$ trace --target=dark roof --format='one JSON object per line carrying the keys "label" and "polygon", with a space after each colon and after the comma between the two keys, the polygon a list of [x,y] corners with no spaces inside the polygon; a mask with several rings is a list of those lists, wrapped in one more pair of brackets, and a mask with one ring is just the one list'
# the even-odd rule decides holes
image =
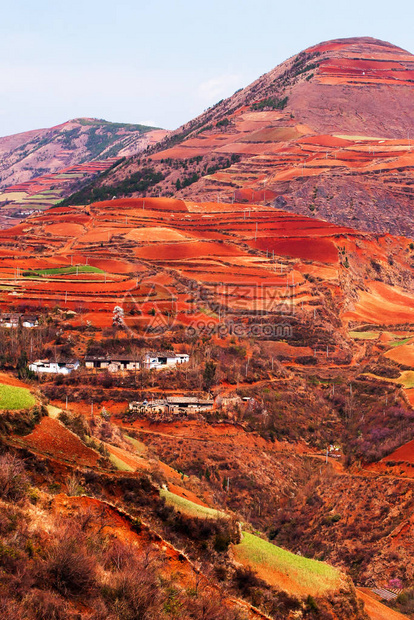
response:
{"label": "dark roof", "polygon": [[155,352],[151,351],[146,353],[146,357],[167,357],[174,358],[176,357],[176,353],[172,350],[167,350],[169,351],[161,351]]}
{"label": "dark roof", "polygon": [[185,404],[204,405],[208,405],[213,404],[213,400],[198,399],[198,397],[178,396],[176,397],[167,397],[167,402],[170,404],[181,404],[179,403]]}
{"label": "dark roof", "polygon": [[130,354],[116,354],[118,355],[98,356],[85,356],[85,361],[94,361],[107,362],[109,363],[119,361],[132,361],[134,362],[139,361],[139,356],[135,356]]}

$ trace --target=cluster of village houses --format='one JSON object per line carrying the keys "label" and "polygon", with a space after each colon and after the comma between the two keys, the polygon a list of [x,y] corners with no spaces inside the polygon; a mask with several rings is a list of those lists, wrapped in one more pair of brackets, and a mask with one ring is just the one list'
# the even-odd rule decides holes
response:
{"label": "cluster of village houses", "polygon": [[20,326],[28,328],[38,327],[39,323],[39,317],[36,315],[32,315],[20,313],[2,313],[0,316],[0,327],[12,328],[16,328]]}
{"label": "cluster of village houses", "polygon": [[197,397],[183,396],[168,396],[163,399],[156,399],[140,401],[133,401],[129,403],[129,412],[132,414],[136,413],[149,414],[158,414],[162,416],[166,414],[178,414],[182,412],[189,413],[195,413],[212,410],[215,402],[211,399],[201,399]]}
{"label": "cluster of village houses", "polygon": [[[124,354],[101,356],[86,356],[84,361],[86,368],[93,369],[106,369],[110,372],[115,372],[139,370],[141,365],[147,369],[160,369],[172,367],[189,362],[189,355],[184,353],[176,353],[173,351],[163,351],[159,352],[147,352],[141,362],[136,356]],[[63,361],[38,360],[31,363],[29,367],[33,372],[40,373],[62,374],[66,375],[75,370],[80,366],[79,360]],[[39,316],[22,313],[2,313],[0,316],[0,327],[11,328],[23,327],[32,328],[39,326]]]}
{"label": "cluster of village houses", "polygon": [[[171,368],[189,362],[189,355],[184,353],[176,353],[172,351],[167,351],[163,352],[150,352],[145,354],[141,362],[134,355],[123,354],[103,356],[86,356],[84,362],[87,369],[105,369],[113,373],[125,371],[131,371],[138,370],[142,367],[149,370]],[[79,360],[72,360],[69,362],[61,362],[46,360],[38,360],[29,364],[29,369],[36,373],[41,373],[60,374],[67,375],[80,366]]]}

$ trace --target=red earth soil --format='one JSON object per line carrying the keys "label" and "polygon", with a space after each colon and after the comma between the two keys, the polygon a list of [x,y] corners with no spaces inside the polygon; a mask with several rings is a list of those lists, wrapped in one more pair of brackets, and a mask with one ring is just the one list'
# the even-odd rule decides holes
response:
{"label": "red earth soil", "polygon": [[100,458],[99,454],[84,445],[79,438],[63,426],[58,420],[47,417],[44,417],[31,434],[19,439],[25,445],[30,449],[50,455],[55,459],[80,463],[84,466],[91,467],[96,466]]}
{"label": "red earth soil", "polygon": [[328,239],[314,239],[310,238],[282,240],[271,238],[265,238],[263,237],[249,243],[254,247],[266,251],[273,252],[277,255],[287,256],[328,263],[338,263],[338,250],[332,241]]}

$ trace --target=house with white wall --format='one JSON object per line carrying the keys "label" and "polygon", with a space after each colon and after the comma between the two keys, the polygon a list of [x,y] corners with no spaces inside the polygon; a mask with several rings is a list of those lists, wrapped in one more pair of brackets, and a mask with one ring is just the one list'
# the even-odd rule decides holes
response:
{"label": "house with white wall", "polygon": [[54,362],[47,360],[38,360],[29,364],[29,370],[38,374],[46,373],[47,374],[58,374],[67,375],[79,367],[79,361],[69,362]]}
{"label": "house with white wall", "polygon": [[173,351],[165,351],[163,352],[150,352],[145,355],[143,365],[148,369],[162,369],[174,367],[178,365],[184,364],[189,362],[189,354],[176,353]]}

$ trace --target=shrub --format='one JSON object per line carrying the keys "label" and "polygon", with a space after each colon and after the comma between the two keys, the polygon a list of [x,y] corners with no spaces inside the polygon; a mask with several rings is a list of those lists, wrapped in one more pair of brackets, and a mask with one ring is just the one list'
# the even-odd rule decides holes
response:
{"label": "shrub", "polygon": [[258,577],[256,573],[249,567],[238,567],[235,572],[233,578],[235,584],[243,596],[249,596],[254,589],[263,587],[267,587],[264,581]]}
{"label": "shrub", "polygon": [[114,578],[114,585],[106,590],[106,596],[112,603],[113,608],[120,620],[152,620],[156,618],[162,617],[162,603],[163,603],[161,591],[155,575],[150,569],[145,569],[140,563],[136,563],[134,566],[130,566],[125,570],[116,574]]}
{"label": "shrub", "polygon": [[33,589],[25,598],[23,602],[25,609],[31,612],[35,620],[69,620],[72,615],[68,613],[68,606],[65,600],[60,596],[52,592]]}
{"label": "shrub", "polygon": [[225,608],[225,603],[215,596],[213,598],[209,592],[202,592],[188,602],[187,607],[188,607],[192,618],[202,620],[238,620],[240,617],[237,611]]}
{"label": "shrub", "polygon": [[44,576],[49,586],[57,592],[65,596],[71,595],[86,594],[92,590],[96,581],[96,560],[89,555],[82,540],[78,540],[79,536],[74,533],[70,534],[67,530],[62,532],[63,536],[48,550],[44,567]]}
{"label": "shrub", "polygon": [[28,489],[28,480],[25,471],[23,462],[12,455],[8,453],[0,456],[0,495],[4,500],[17,501],[24,497]]}

